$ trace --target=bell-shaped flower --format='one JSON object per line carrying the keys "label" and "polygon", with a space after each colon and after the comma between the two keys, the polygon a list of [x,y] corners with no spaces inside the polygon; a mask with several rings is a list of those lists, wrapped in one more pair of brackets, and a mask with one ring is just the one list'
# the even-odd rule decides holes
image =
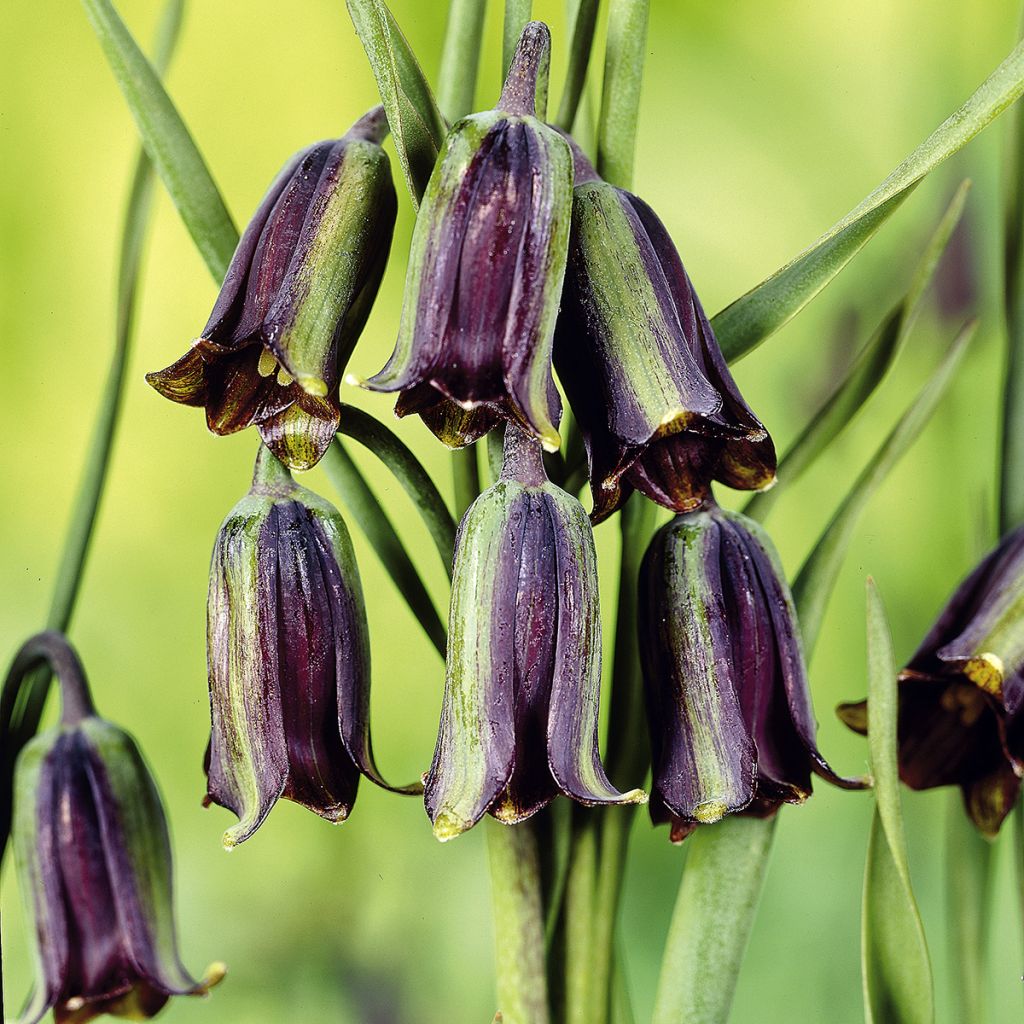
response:
{"label": "bell-shaped flower", "polygon": [[208,427],[215,434],[228,434],[255,424],[265,444],[291,469],[308,469],[319,461],[334,435],[340,419],[339,388],[341,375],[376,297],[390,247],[397,207],[388,159],[380,144],[388,127],[380,107],[360,120],[343,138],[314,144],[293,157],[276,179],[241,238],[206,327],[185,355],[166,369],[146,375],[149,383],[165,397],[185,405],[205,407]]}
{"label": "bell-shaped flower", "polygon": [[335,824],[346,819],[355,800],[360,773],[386,786],[374,764],[369,729],[370,648],[360,579],[349,534],[340,514],[330,503],[295,483],[287,469],[265,448],[260,449],[251,490],[228,515],[220,529],[212,558],[208,605],[207,645],[212,728],[207,761],[208,801],[232,810],[240,821],[223,835],[229,849],[252,836],[280,797],[295,801]]}
{"label": "bell-shaped flower", "polygon": [[552,451],[559,447],[560,402],[551,377],[551,351],[566,258],[572,196],[572,156],[564,139],[534,114],[538,66],[546,60],[551,43],[546,25],[534,21],[525,28],[496,110],[468,116],[451,129],[420,205],[413,236],[399,336],[391,359],[381,371],[362,384],[374,391],[401,393],[395,410],[399,417],[416,412],[445,444],[459,448],[481,437],[503,419],[519,424]]}
{"label": "bell-shaped flower", "polygon": [[810,794],[812,773],[845,788],[861,788],[864,782],[837,777],[819,752],[804,659],[792,598],[772,543],[757,523],[709,502],[698,511],[679,515],[656,534],[645,556],[640,573],[639,634],[653,762],[652,817],[656,823],[671,821],[673,842],[681,840],[698,824],[715,822],[730,812],[769,816],[783,803],[802,803]]}
{"label": "bell-shaped flower", "polygon": [[651,208],[637,197],[602,180],[574,143],[576,168],[568,265],[554,348],[554,364],[588,448],[595,523],[616,511],[634,487],[652,500],[679,513],[699,507],[708,496],[712,479],[742,490],[767,488],[775,481],[776,455],[770,436],[744,400],[724,360],[710,324],[668,232]]}
{"label": "bell-shaped flower", "polygon": [[[967,812],[980,831],[994,836],[1017,800],[1024,771],[1024,527],[1020,527],[1006,536],[959,586],[899,678],[898,755],[900,778],[911,788],[921,790],[949,784],[961,787]],[[867,732],[866,701],[839,706],[839,717],[858,733]]]}
{"label": "bell-shaped flower", "polygon": [[646,798],[638,789],[622,794],[607,779],[598,752],[598,716],[601,675],[601,634],[596,557],[590,522],[578,501],[546,480],[539,444],[511,425],[507,428],[502,477],[469,508],[459,528],[453,577],[446,681],[439,735],[432,766],[425,780],[426,806],[438,839],[447,840],[472,827],[487,811],[509,825],[529,817],[561,793],[585,805],[641,802]]}
{"label": "bell-shaped flower", "polygon": [[16,766],[13,835],[15,862],[36,948],[37,983],[18,1022],[35,1024],[52,1010],[57,1024],[83,1024],[105,1014],[136,1020],[152,1018],[174,995],[203,995],[225,974],[222,964],[211,965],[202,981],[192,977],[179,959],[173,913],[171,848],[158,790],[132,737],[96,715],[78,657],[59,633],[44,633],[30,639],[17,655],[11,675],[20,675],[39,662],[48,662],[59,678],[63,694],[63,713],[60,725],[33,738],[20,753]]}

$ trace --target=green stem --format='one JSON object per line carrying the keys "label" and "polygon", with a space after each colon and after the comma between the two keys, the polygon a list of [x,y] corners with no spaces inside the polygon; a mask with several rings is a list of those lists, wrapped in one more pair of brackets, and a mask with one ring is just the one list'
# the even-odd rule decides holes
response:
{"label": "green stem", "polygon": [[540,895],[540,869],[536,838],[529,824],[505,825],[487,817],[487,836],[491,876],[496,952],[497,992],[502,1024],[549,1024],[550,1018],[544,957],[544,918]]}
{"label": "green stem", "polygon": [[566,78],[555,123],[565,131],[572,132],[585,86],[596,26],[599,0],[577,0],[574,16]]}
{"label": "green stem", "polygon": [[732,816],[714,825],[698,828],[690,840],[684,875],[670,926],[657,991],[652,1024],[726,1024],[740,966],[750,934],[764,882],[777,816],[766,819]]}
{"label": "green stem", "polygon": [[447,573],[451,578],[456,529],[456,525],[449,510],[431,477],[410,449],[387,427],[373,416],[355,407],[345,405],[342,410],[339,432],[356,440],[382,461],[412,500],[428,529]]}
{"label": "green stem", "polygon": [[530,21],[532,12],[532,0],[506,0],[504,16],[503,43],[502,80],[507,76],[518,41],[524,27]]}
{"label": "green stem", "polygon": [[[144,152],[140,152],[134,167],[120,246],[114,348],[60,562],[45,628],[63,633],[68,629],[83,573],[109,466],[120,409],[125,370],[134,330],[143,244],[150,217],[153,194],[153,166]],[[16,756],[38,728],[53,674],[44,665],[26,678],[17,695],[8,695],[0,706],[0,734],[4,739],[0,765],[0,855],[1,859],[10,833],[11,787]],[[165,72],[179,34],[183,11],[183,0],[172,0],[164,10],[154,50],[154,66],[161,74]]]}
{"label": "green stem", "polygon": [[565,1024],[594,1024],[591,1015],[591,1007],[594,1000],[594,980],[591,974],[593,955],[595,896],[597,887],[598,833],[592,822],[593,812],[573,807],[574,834],[565,895],[565,951],[564,966]]}
{"label": "green stem", "polygon": [[321,462],[328,477],[378,556],[402,596],[442,658],[446,655],[447,636],[444,625],[418,572],[388,516],[339,439],[335,438]]}
{"label": "green stem", "polygon": [[457,519],[461,521],[462,517],[481,491],[481,486],[476,445],[475,443],[465,448],[452,451],[452,471],[454,498]]}
{"label": "green stem", "polygon": [[453,122],[469,113],[474,107],[475,92],[482,46],[481,41],[486,10],[486,0],[450,0],[450,4],[437,87],[438,103],[449,122]]}
{"label": "green stem", "polygon": [[629,189],[632,183],[639,104],[647,37],[650,0],[611,0],[609,13],[597,159],[597,171],[603,178],[622,188]]}
{"label": "green stem", "polygon": [[982,1022],[985,1018],[985,987],[984,970],[992,859],[992,846],[977,830],[964,812],[961,794],[956,791],[949,793],[946,817],[946,864],[948,929],[950,936],[949,965],[957,1020]]}

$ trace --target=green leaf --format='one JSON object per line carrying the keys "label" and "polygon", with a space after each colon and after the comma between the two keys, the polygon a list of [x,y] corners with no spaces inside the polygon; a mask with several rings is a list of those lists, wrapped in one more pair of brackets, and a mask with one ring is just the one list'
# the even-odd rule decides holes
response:
{"label": "green leaf", "polygon": [[569,60],[565,82],[555,123],[565,131],[571,133],[585,86],[595,32],[600,0],[576,0],[569,53]]}
{"label": "green leaf", "polygon": [[398,590],[443,659],[446,655],[447,637],[445,628],[418,572],[387,515],[338,437],[336,437],[321,462],[332,484],[374,549]]}
{"label": "green leaf", "polygon": [[238,240],[238,234],[210,173],[192,138],[154,70],[127,29],[109,0],[82,0],[87,14],[135,120],[146,151],[153,162],[211,274],[218,282],[223,279]]}
{"label": "green leaf", "polygon": [[897,757],[897,675],[890,634],[882,602],[872,579],[868,579],[868,742],[877,803],[870,833],[863,894],[862,959],[866,1022],[870,1024],[928,1024],[935,1020],[931,970],[924,933],[912,890],[901,811]]}
{"label": "green leaf", "polygon": [[842,270],[924,177],[948,157],[959,150],[1024,92],[1024,44],[1020,44],[958,110],[945,120],[919,147],[908,156],[872,193],[799,256],[713,317],[712,324],[726,359],[731,362],[746,354],[789,320]]}
{"label": "green leaf", "polygon": [[[64,545],[46,623],[48,629],[67,632],[79,590],[103,491],[120,410],[125,372],[134,332],[143,245],[151,217],[153,190],[153,165],[143,150],[137,155],[126,207],[120,247],[113,351]],[[10,796],[15,758],[39,727],[53,673],[45,666],[5,688],[0,700],[0,859],[10,832]],[[179,37],[184,7],[183,0],[170,0],[163,10],[154,47],[154,66],[161,75],[167,70]]]}
{"label": "green leaf", "polygon": [[346,0],[349,13],[373,71],[400,161],[414,204],[418,205],[431,174],[446,133],[446,124],[418,62],[401,30],[383,0]]}
{"label": "green leaf", "polygon": [[778,477],[780,485],[755,495],[743,510],[744,514],[763,522],[786,487],[801,476],[804,472],[845,428],[881,382],[901,350],[917,319],[924,295],[936,271],[939,261],[962,214],[971,182],[963,181],[931,238],[915,271],[908,292],[883,321],[858,355],[843,381],[815,413],[778,465]]}
{"label": "green leaf", "polygon": [[382,461],[410,497],[428,529],[447,573],[451,577],[455,543],[456,525],[449,510],[432,479],[411,450],[388,428],[371,415],[353,406],[343,405],[339,432],[355,439]]}
{"label": "green leaf", "polygon": [[931,416],[952,380],[977,326],[974,321],[961,330],[940,365],[856,480],[798,574],[793,587],[793,593],[808,661],[816,644],[826,608],[858,519],[872,495],[916,439]]}
{"label": "green leaf", "polygon": [[598,137],[597,170],[602,177],[619,187],[628,189],[632,182],[636,135],[644,60],[646,56],[650,0],[611,0],[608,19],[604,75]]}
{"label": "green leaf", "polygon": [[701,827],[687,840],[688,854],[663,956],[652,1024],[726,1024],[766,874],[777,816],[763,819],[733,815],[716,824]]}

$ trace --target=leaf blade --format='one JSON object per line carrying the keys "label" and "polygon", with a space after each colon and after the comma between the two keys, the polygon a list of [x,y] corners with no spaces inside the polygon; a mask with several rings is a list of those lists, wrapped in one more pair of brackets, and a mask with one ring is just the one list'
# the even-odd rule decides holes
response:
{"label": "leaf blade", "polygon": [[417,207],[431,174],[446,133],[447,127],[430,87],[406,38],[383,0],[346,0],[346,5],[375,77],[404,175],[414,202]]}
{"label": "leaf blade", "polygon": [[109,0],[82,0],[87,15],[135,120],[144,145],[208,268],[216,281],[223,279],[238,240],[238,233],[203,158],[176,108],[162,85],[158,76]]}
{"label": "leaf blade", "polygon": [[789,320],[845,267],[928,173],[962,147],[1024,93],[1024,43],[1020,43],[978,89],[860,203],[801,254],[717,314],[711,321],[726,360],[733,362],[749,352]]}

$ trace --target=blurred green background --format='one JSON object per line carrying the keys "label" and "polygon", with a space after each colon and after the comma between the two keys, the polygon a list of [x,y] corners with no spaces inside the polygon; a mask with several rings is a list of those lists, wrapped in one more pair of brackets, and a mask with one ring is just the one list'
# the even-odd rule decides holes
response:
{"label": "blurred green background", "polygon": [[[167,1022],[490,1022],[494,1009],[489,894],[481,829],[443,847],[434,841],[420,803],[364,785],[352,819],[336,830],[291,804],[280,804],[254,840],[229,856],[219,847],[227,812],[201,809],[201,761],[209,723],[203,646],[208,557],[219,522],[248,485],[255,437],[212,438],[198,413],[168,404],[143,384],[142,374],[176,358],[205,321],[216,290],[168,200],[160,193],[146,267],[141,314],[113,468],[72,632],[90,672],[100,709],[137,734],[159,779],[173,825],[183,957],[194,970],[223,958],[231,973],[209,1002],[179,999],[166,1013]],[[980,83],[1014,44],[1018,3],[988,0],[983,5],[885,0],[824,4],[817,0],[655,0],[652,16],[634,187],[664,218],[710,311],[716,311],[781,265],[846,212]],[[791,573],[797,568],[851,480],[939,357],[963,316],[976,311],[983,325],[953,393],[863,519],[811,668],[823,752],[843,772],[863,770],[866,746],[836,723],[834,704],[864,694],[863,576],[877,576],[891,616],[899,658],[907,657],[957,580],[992,540],[1001,360],[1000,219],[1004,118],[927,180],[848,270],[806,311],[736,369],[745,394],[783,448],[902,291],[925,240],[961,177],[975,182],[945,287],[963,294],[952,316],[932,304],[890,379],[829,456],[779,503],[768,524]],[[43,620],[112,342],[116,251],[135,128],[79,5],[61,0],[6,5],[0,71],[3,400],[0,404],[0,654],[5,660]],[[374,84],[341,0],[193,2],[168,85],[241,226],[286,157],[312,140],[338,134],[375,101]],[[860,1021],[859,894],[872,798],[820,788],[807,806],[784,810],[764,899],[736,997],[734,1022]],[[374,654],[373,721],[379,762],[393,780],[413,779],[430,764],[444,669],[358,531],[353,529],[367,593]],[[638,817],[626,885],[623,941],[639,1021],[647,1018],[684,854]],[[941,1020],[952,1021],[945,876],[945,817],[956,798],[943,792],[905,798],[914,875],[934,959]],[[1008,830],[999,843],[991,928],[991,1021],[1019,1020],[1023,995]],[[399,180],[402,202],[392,264],[352,368],[364,374],[382,366],[396,333],[412,213]],[[355,455],[407,538],[429,584],[443,601],[444,573],[404,495],[373,460]],[[430,77],[436,74],[447,4],[394,0],[392,7]],[[24,930],[10,869],[2,882],[5,982],[12,1009],[30,984]],[[499,85],[500,5],[492,0],[477,102],[492,105]],[[416,420],[395,427],[449,489],[448,458]],[[553,24],[555,99],[566,46],[561,0],[537,0],[534,13]],[[146,46],[159,14],[158,0],[123,0],[119,9]],[[612,634],[616,527],[597,530],[607,586],[605,636]],[[345,398],[384,417],[390,400],[346,390]],[[322,471],[303,481],[335,499]]]}

